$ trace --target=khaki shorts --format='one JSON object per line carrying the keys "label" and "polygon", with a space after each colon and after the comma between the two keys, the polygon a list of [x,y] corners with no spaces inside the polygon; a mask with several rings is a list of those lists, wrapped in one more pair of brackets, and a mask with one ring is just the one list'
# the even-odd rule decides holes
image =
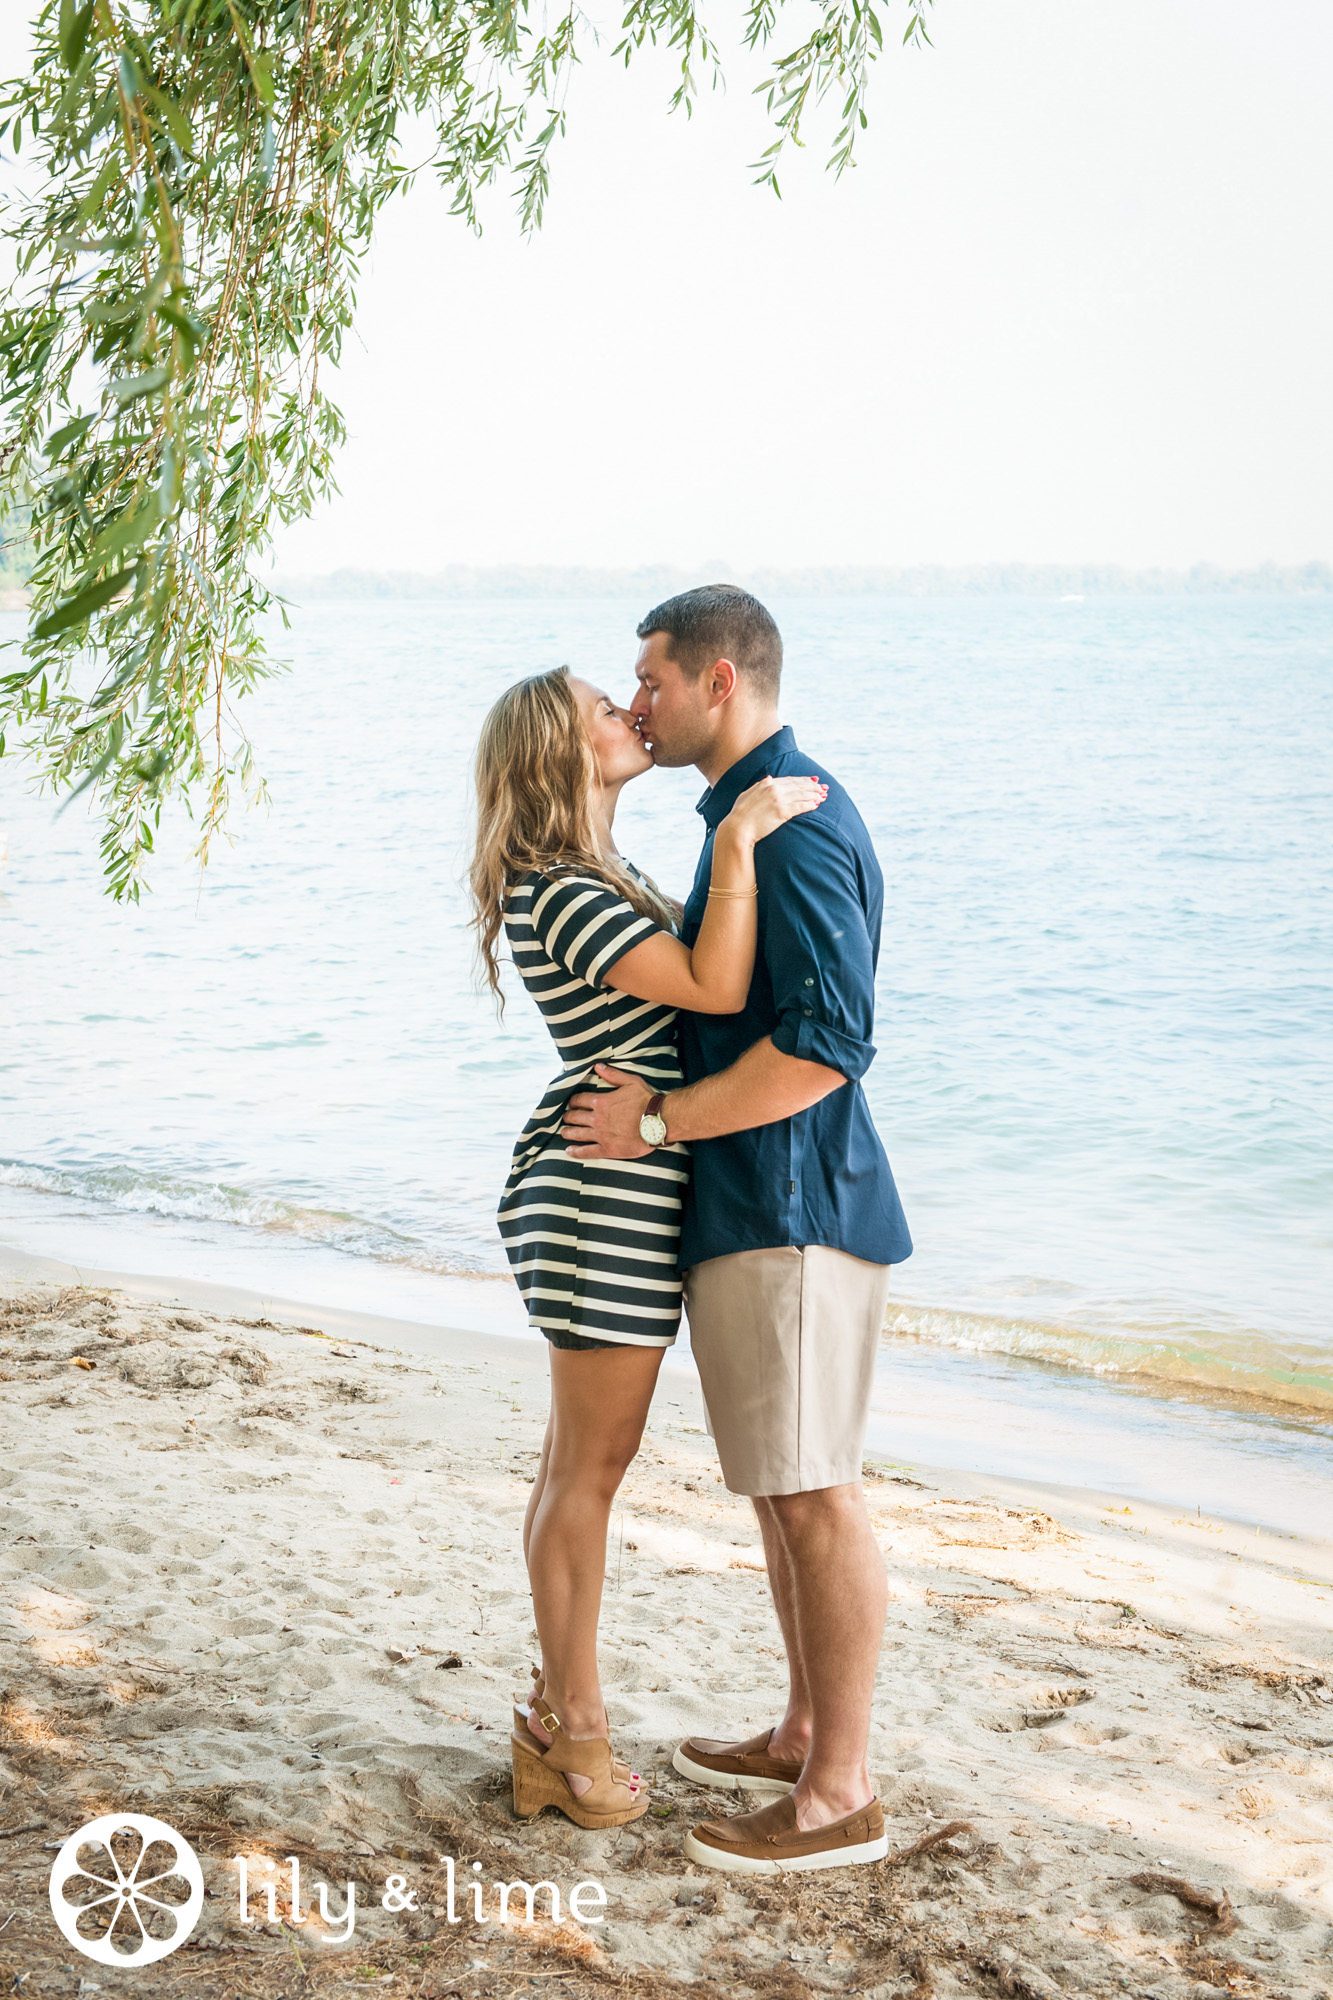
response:
{"label": "khaki shorts", "polygon": [[749,1496],[778,1495],[859,1482],[870,1392],[889,1293],[890,1267],[865,1262],[830,1247],[763,1249],[714,1258],[691,1268],[685,1278],[685,1305],[708,1418],[727,1488]]}

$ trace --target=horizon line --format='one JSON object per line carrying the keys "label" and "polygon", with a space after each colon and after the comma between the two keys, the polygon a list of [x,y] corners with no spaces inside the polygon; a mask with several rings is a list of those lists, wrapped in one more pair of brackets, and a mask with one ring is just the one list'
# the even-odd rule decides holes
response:
{"label": "horizon line", "polygon": [[267,585],[280,595],[375,597],[593,595],[669,596],[706,580],[742,584],[760,593],[799,595],[1116,595],[1333,594],[1333,563],[1315,558],[1305,563],[1232,565],[1200,561],[1188,566],[1010,562],[902,565],[758,565],[744,573],[721,561],[693,568],[667,562],[618,565],[546,563],[452,564],[431,572],[342,565],[324,572],[273,571]]}

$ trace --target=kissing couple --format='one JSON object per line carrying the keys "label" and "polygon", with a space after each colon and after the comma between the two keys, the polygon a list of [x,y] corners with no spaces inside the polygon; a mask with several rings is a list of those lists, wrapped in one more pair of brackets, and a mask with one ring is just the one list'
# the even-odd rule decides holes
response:
{"label": "kissing couple", "polygon": [[[582,1828],[618,1827],[644,1815],[650,1798],[641,1778],[613,1755],[598,1669],[597,1638],[611,1502],[638,1448],[664,1352],[677,1337],[682,1301],[725,1485],[754,1502],[790,1675],[787,1708],[775,1727],[748,1741],[689,1737],[675,1750],[674,1768],[702,1786],[779,1794],[773,1803],[693,1827],[684,1850],[700,1866],[758,1874],[878,1861],[888,1844],[867,1761],[870,1709],[888,1589],[861,1488],[863,1438],[891,1268],[911,1253],[905,1217],[859,1081],[869,1066],[883,887],[870,836],[850,797],[778,720],[782,641],[771,614],[745,590],[721,585],[693,589],[658,606],[638,624],[637,693],[627,709],[563,667],[509,687],[485,719],[476,760],[477,832],[470,878],[481,964],[500,1005],[500,938],[549,1028],[563,1065],[517,1142],[499,1211],[500,1232],[532,1325],[548,1340],[552,1405],[522,1534],[542,1660],[528,1701],[513,1711],[513,1805],[526,1818],[553,1804]],[[613,819],[622,788],[655,765],[700,769],[703,848],[689,899],[679,906],[616,848]]]}

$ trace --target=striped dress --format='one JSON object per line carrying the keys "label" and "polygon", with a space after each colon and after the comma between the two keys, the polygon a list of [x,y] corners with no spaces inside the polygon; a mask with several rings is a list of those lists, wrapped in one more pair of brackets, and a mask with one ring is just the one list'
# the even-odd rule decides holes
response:
{"label": "striped dress", "polygon": [[514,962],[545,1019],[564,1064],[518,1139],[499,1211],[500,1232],[531,1322],[559,1342],[562,1335],[616,1345],[669,1346],[679,1330],[682,1282],[676,1269],[682,1202],[690,1164],[684,1145],[669,1145],[633,1162],[568,1158],[560,1129],[569,1096],[584,1087],[602,1088],[592,1066],[601,1061],[640,1075],[656,1090],[672,1090],[683,1082],[675,1045],[675,1009],[608,988],[604,978],[624,954],[662,929],[596,877],[531,873],[513,888],[506,904],[505,927]]}

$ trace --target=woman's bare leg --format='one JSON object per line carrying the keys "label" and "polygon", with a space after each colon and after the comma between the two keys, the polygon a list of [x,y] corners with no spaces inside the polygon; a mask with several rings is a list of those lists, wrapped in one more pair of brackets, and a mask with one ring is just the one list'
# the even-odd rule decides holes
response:
{"label": "woman's bare leg", "polygon": [[[530,1569],[529,1552],[533,1522],[545,1487],[554,1420],[552,1412],[548,1418],[541,1449],[539,1463],[526,1507],[522,1531],[522,1543],[525,1563]],[[517,1702],[520,1707],[526,1706],[532,1695],[530,1690]],[[545,1731],[536,1731],[543,1741],[550,1741]]]}
{"label": "woman's bare leg", "polygon": [[[639,1446],[664,1350],[625,1346],[591,1351],[550,1350],[552,1404],[542,1458],[524,1526],[525,1547],[546,1682],[545,1697],[571,1739],[600,1737],[605,1731],[605,1711],[597,1665],[597,1632],[605,1568],[607,1531],[613,1498]],[[573,1789],[585,1789],[587,1781],[575,1778]]]}
{"label": "woman's bare leg", "polygon": [[554,1422],[554,1410],[549,1414],[540,1454],[539,1465],[530,1494],[525,1513],[522,1536],[525,1565],[528,1561],[532,1524],[545,1486]]}

